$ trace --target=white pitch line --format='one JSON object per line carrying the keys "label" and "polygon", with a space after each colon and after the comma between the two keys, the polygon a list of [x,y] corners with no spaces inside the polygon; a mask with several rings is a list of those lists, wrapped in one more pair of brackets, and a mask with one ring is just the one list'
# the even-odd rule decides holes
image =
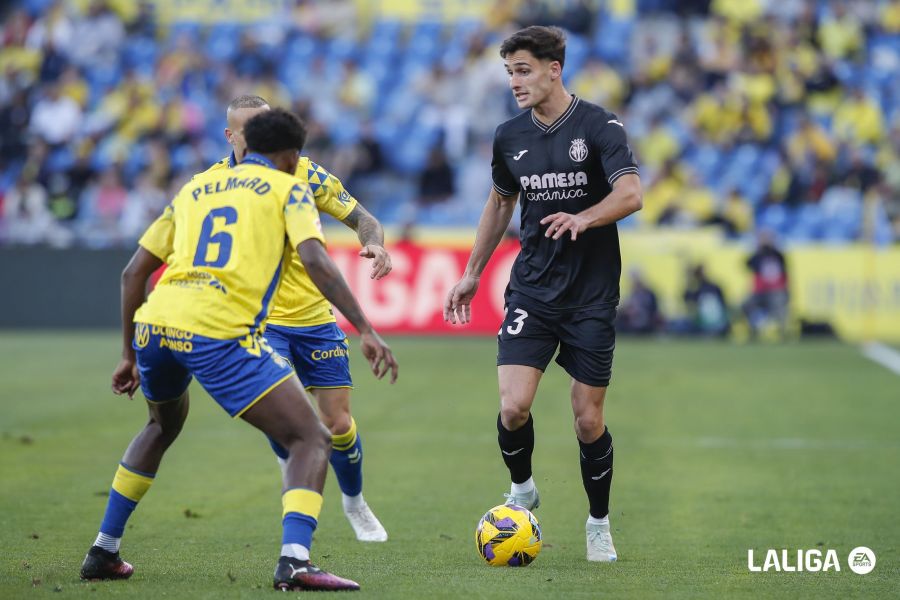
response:
{"label": "white pitch line", "polygon": [[872,342],[862,346],[862,352],[864,356],[888,369],[897,375],[900,375],[900,352],[890,347],[880,343]]}

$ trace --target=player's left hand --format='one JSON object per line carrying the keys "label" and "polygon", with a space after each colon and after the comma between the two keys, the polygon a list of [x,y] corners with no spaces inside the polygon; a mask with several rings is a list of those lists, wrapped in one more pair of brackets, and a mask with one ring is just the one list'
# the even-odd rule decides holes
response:
{"label": "player's left hand", "polygon": [[112,391],[117,395],[127,394],[133,400],[133,395],[140,385],[140,377],[137,366],[134,360],[123,358],[117,366],[112,377]]}
{"label": "player's left hand", "polygon": [[362,333],[360,339],[360,348],[363,354],[368,361],[371,369],[376,378],[381,379],[390,371],[391,375],[390,380],[391,385],[397,381],[399,366],[389,347],[379,335],[373,329],[370,332]]}
{"label": "player's left hand", "polygon": [[392,269],[392,262],[389,254],[383,246],[377,245],[368,245],[360,249],[359,256],[373,260],[370,278],[378,280],[387,275]]}
{"label": "player's left hand", "polygon": [[545,236],[557,240],[567,231],[571,232],[571,240],[576,241],[578,234],[586,230],[589,223],[587,219],[576,214],[571,214],[562,212],[558,212],[543,218],[540,222],[543,225],[548,225]]}

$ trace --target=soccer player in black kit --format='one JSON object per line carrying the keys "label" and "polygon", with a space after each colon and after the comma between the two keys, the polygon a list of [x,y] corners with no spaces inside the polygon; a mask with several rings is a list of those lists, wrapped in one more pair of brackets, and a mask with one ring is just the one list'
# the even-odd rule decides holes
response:
{"label": "soccer player in black kit", "polygon": [[506,314],[498,338],[498,368],[500,408],[497,424],[499,446],[513,481],[507,502],[530,509],[539,507],[539,496],[532,477],[531,458],[534,445],[533,420],[530,411],[542,373],[559,347],[556,361],[572,377],[570,395],[579,447],[581,472],[590,507],[586,527],[588,561],[616,561],[608,517],[613,464],[613,439],[604,421],[603,406],[610,378],[615,339],[614,320],[619,297],[621,263],[616,222],[642,208],[642,194],[637,165],[627,144],[624,126],[614,114],[569,94],[562,83],[566,35],[556,27],[532,26],[517,32],[503,42],[499,50],[509,75],[509,85],[520,109],[531,109],[500,125],[495,134],[492,165],[493,187],[480,219],[475,242],[464,276],[449,292],[444,304],[444,319],[467,324],[471,316],[471,302],[479,286],[479,278],[508,225],[518,199],[521,206],[521,250],[513,266],[505,297]]}

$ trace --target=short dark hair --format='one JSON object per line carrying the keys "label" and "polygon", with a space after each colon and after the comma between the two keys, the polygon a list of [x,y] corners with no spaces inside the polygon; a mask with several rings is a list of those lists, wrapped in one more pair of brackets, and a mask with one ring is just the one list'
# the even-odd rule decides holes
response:
{"label": "short dark hair", "polygon": [[227,112],[242,108],[258,108],[269,105],[265,99],[256,95],[242,95],[233,99],[229,104],[227,108]]}
{"label": "short dark hair", "polygon": [[509,55],[521,50],[529,51],[534,57],[542,60],[559,61],[561,68],[564,64],[565,58],[566,34],[561,28],[550,26],[530,26],[516,32],[501,43],[500,54],[504,59]]}
{"label": "short dark hair", "polygon": [[249,119],[244,126],[244,134],[248,151],[264,154],[270,154],[286,150],[296,150],[301,151],[306,140],[307,132],[306,125],[295,113],[279,108],[275,108],[258,114]]}

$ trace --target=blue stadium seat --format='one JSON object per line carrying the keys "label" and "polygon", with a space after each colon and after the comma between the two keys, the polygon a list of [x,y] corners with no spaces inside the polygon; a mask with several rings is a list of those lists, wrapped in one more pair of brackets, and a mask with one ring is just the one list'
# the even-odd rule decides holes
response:
{"label": "blue stadium seat", "polygon": [[580,35],[568,32],[567,36],[566,47],[565,68],[568,76],[572,77],[580,71],[591,52],[590,43],[587,39]]}
{"label": "blue stadium seat", "polygon": [[594,50],[601,59],[619,66],[626,64],[630,55],[630,41],[634,24],[633,21],[607,16],[600,16],[594,39]]}
{"label": "blue stadium seat", "polygon": [[235,57],[238,52],[240,41],[240,26],[230,23],[214,24],[210,29],[206,42],[206,47],[207,55],[218,61],[229,62]]}
{"label": "blue stadium seat", "polygon": [[327,44],[327,55],[328,59],[338,61],[357,60],[359,54],[357,45],[353,39],[348,37],[336,37]]}
{"label": "blue stadium seat", "polygon": [[32,17],[36,17],[45,13],[46,13],[55,0],[23,0],[22,6]]}
{"label": "blue stadium seat", "polygon": [[127,39],[122,58],[124,68],[128,69],[132,69],[142,74],[147,75],[152,74],[155,68],[158,57],[158,45],[156,41],[150,38],[138,36]]}
{"label": "blue stadium seat", "polygon": [[761,208],[756,217],[756,222],[759,229],[766,229],[781,232],[785,231],[786,224],[790,224],[791,216],[786,206],[782,204],[770,204]]}
{"label": "blue stadium seat", "polygon": [[406,48],[407,57],[412,60],[424,62],[431,65],[439,56],[442,50],[442,27],[441,23],[423,22],[415,25],[409,39]]}
{"label": "blue stadium seat", "polygon": [[69,146],[64,146],[51,152],[47,158],[45,165],[48,170],[55,173],[65,171],[71,167],[74,163],[74,156]]}
{"label": "blue stadium seat", "polygon": [[199,23],[182,21],[183,22],[176,22],[171,24],[168,31],[170,40],[174,40],[183,35],[186,35],[195,40],[200,39],[201,35],[202,27]]}
{"label": "blue stadium seat", "polygon": [[359,140],[361,129],[361,125],[358,114],[354,111],[350,110],[344,110],[339,112],[338,116],[333,123],[330,124],[329,133],[335,145],[340,146],[349,145],[355,143]]}

